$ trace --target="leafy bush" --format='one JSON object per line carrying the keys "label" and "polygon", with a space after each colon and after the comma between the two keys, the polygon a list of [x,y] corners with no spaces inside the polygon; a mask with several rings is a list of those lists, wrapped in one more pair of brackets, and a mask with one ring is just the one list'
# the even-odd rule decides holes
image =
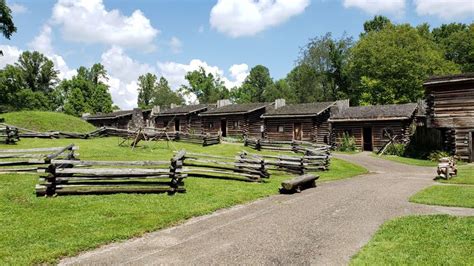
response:
{"label": "leafy bush", "polygon": [[389,155],[404,156],[405,154],[405,145],[403,144],[391,144],[393,145],[389,145],[384,153],[385,155]]}
{"label": "leafy bush", "polygon": [[439,150],[435,151],[434,151],[429,154],[428,159],[435,162],[438,162],[440,158],[445,157],[449,157],[451,156],[448,152]]}
{"label": "leafy bush", "polygon": [[342,141],[338,148],[338,151],[348,152],[355,151],[357,150],[355,138],[347,133],[345,131],[342,136]]}

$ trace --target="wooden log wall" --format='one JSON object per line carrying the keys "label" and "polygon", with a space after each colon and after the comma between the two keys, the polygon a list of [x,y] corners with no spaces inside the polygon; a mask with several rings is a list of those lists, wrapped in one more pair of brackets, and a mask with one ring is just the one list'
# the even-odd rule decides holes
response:
{"label": "wooden log wall", "polygon": [[[317,127],[314,122],[313,118],[265,118],[265,137],[270,140],[285,141],[290,141],[294,139],[294,123],[301,123],[302,127],[302,140],[311,141],[315,138]],[[283,125],[283,132],[278,132],[278,127]]]}
{"label": "wooden log wall", "polygon": [[333,139],[335,145],[340,145],[342,141],[342,137],[345,131],[355,138],[356,147],[361,150],[363,149],[363,128],[372,128],[372,146],[374,151],[380,150],[389,139],[384,133],[384,130],[389,130],[394,135],[398,135],[397,140],[403,141],[407,141],[412,132],[411,131],[411,124],[413,120],[401,120],[379,121],[364,121],[342,122],[335,122],[331,123]]}
{"label": "wooden log wall", "polygon": [[263,137],[262,132],[262,127],[264,130],[264,122],[261,118],[261,116],[265,113],[265,109],[262,109],[251,113],[246,116],[246,120],[248,124],[248,130],[245,135],[246,137],[257,138],[261,138]]}
{"label": "wooden log wall", "polygon": [[473,162],[474,160],[474,146],[472,138],[472,132],[474,132],[474,81],[470,81],[461,83],[450,83],[431,86],[426,86],[427,116],[428,118],[427,123],[428,127],[439,128],[444,129],[446,134],[446,148],[458,156],[463,160]]}

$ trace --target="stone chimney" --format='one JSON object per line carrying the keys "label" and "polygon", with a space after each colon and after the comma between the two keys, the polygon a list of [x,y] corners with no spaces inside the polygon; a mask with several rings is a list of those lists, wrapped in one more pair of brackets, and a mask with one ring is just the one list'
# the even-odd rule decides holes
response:
{"label": "stone chimney", "polygon": [[217,103],[217,108],[223,107],[224,106],[232,104],[230,103],[232,102],[228,99],[220,99],[222,100],[218,100]]}
{"label": "stone chimney", "polygon": [[171,109],[178,107],[180,105],[174,104],[176,103],[171,103],[170,108]]}
{"label": "stone chimney", "polygon": [[340,100],[336,101],[336,104],[335,104],[339,110],[342,110],[348,108],[350,106],[349,101],[349,99],[343,99],[345,100]]}
{"label": "stone chimney", "polygon": [[282,107],[286,105],[286,100],[282,98],[278,99],[276,99],[275,102],[275,109],[281,108]]}
{"label": "stone chimney", "polygon": [[161,109],[162,108],[158,105],[154,106],[153,106],[151,113],[152,113],[152,116],[160,113]]}

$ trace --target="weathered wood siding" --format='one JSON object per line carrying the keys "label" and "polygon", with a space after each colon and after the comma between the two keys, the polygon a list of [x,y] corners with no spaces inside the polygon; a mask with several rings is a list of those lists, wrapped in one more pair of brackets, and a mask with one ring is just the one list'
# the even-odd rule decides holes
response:
{"label": "weathered wood siding", "polygon": [[246,136],[254,138],[262,138],[262,128],[264,124],[263,119],[260,117],[265,113],[265,109],[261,109],[261,110],[256,111],[246,115],[246,120],[248,124],[248,130],[244,133],[246,133]]}
{"label": "weathered wood siding", "polygon": [[474,81],[451,83],[447,83],[436,85],[426,85],[427,115],[428,120],[427,123],[428,127],[439,128],[444,129],[446,133],[446,148],[458,156],[465,161],[474,161],[473,150],[473,142],[471,132],[474,132]]}
{"label": "weathered wood siding", "polygon": [[[315,135],[316,135],[314,126],[315,124],[313,118],[265,118],[265,137],[270,140],[284,140],[289,141],[294,139],[294,123],[301,123],[302,136],[302,140],[309,141],[313,141]],[[278,127],[283,125],[283,132],[278,132]]]}
{"label": "weathered wood siding", "polygon": [[[321,144],[329,144],[330,134],[330,126],[328,121],[330,114],[330,110],[328,110],[316,117],[298,118],[264,118],[265,128],[265,137],[270,140],[294,140],[294,123],[300,123],[302,127],[302,140],[306,141],[310,141]],[[283,125],[283,132],[278,132],[278,127]]]}
{"label": "weathered wood siding", "polygon": [[389,139],[384,134],[384,129],[391,131],[395,135],[399,136],[397,140],[407,141],[411,131],[410,126],[413,120],[396,120],[392,121],[365,121],[343,122],[334,122],[331,124],[332,130],[333,141],[336,145],[340,145],[342,141],[343,132],[347,132],[355,138],[357,148],[361,150],[363,149],[363,128],[372,128],[372,142],[373,150],[376,151],[380,149]]}

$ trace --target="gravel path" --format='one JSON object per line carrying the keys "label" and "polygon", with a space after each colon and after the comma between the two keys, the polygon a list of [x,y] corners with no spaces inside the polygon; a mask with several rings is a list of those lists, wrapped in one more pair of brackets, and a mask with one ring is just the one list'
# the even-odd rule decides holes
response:
{"label": "gravel path", "polygon": [[305,264],[338,265],[347,264],[350,259],[372,236],[382,223],[395,217],[413,214],[424,214],[443,213],[455,215],[474,215],[474,209],[440,207],[409,203],[408,198],[418,191],[433,184],[434,168],[411,166],[376,158],[364,153],[354,155],[336,155],[336,157],[359,164],[369,169],[371,173],[340,181],[322,183],[315,189],[306,190],[299,194],[273,196],[251,203],[216,212],[210,215],[194,218],[181,225],[151,233],[139,238],[119,243],[107,245],[96,250],[84,253],[76,257],[64,259],[60,264]]}

